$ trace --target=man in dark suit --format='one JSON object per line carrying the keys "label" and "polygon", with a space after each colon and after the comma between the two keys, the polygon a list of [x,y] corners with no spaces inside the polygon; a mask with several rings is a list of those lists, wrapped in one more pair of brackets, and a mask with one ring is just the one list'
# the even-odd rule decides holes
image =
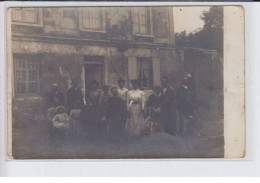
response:
{"label": "man in dark suit", "polygon": [[164,124],[165,132],[170,134],[172,135],[176,135],[176,99],[175,90],[171,87],[169,86],[169,82],[167,77],[163,77],[161,82],[162,82],[163,91],[161,109],[162,123]]}
{"label": "man in dark suit", "polygon": [[74,78],[72,81],[72,87],[68,90],[67,95],[67,107],[69,114],[72,109],[82,109],[84,105],[83,96],[82,92],[80,88],[80,80],[78,78]]}
{"label": "man in dark suit", "polygon": [[176,96],[177,100],[177,108],[179,113],[180,119],[180,134],[185,135],[190,134],[192,133],[191,129],[192,125],[193,114],[195,106],[195,93],[192,87],[190,86],[189,85],[189,79],[185,76],[183,80],[182,84],[183,85],[178,88]]}
{"label": "man in dark suit", "polygon": [[127,112],[126,111],[126,106],[124,101],[120,98],[118,94],[118,90],[116,87],[112,87],[111,90],[112,96],[108,99],[107,106],[107,112],[106,116],[109,127],[109,138],[113,141],[120,141],[120,139],[122,139],[123,132],[125,127],[126,117]]}

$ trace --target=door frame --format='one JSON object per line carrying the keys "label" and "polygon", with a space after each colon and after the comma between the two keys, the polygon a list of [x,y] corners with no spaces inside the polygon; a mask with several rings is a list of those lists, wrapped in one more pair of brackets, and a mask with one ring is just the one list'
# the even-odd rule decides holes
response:
{"label": "door frame", "polygon": [[86,74],[86,68],[85,70],[86,65],[97,65],[101,66],[101,80],[102,80],[100,84],[99,82],[99,87],[102,87],[104,84],[104,62],[90,61],[91,62],[85,61],[83,65],[84,67],[83,66],[84,70],[84,76],[83,80],[84,84],[84,92],[85,90],[84,94],[85,93],[84,95],[86,95],[86,78],[85,80]]}

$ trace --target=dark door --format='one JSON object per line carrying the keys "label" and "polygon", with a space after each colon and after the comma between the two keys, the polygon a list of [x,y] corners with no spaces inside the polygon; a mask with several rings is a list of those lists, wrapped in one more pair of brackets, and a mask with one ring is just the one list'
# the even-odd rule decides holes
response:
{"label": "dark door", "polygon": [[90,96],[89,95],[91,88],[91,84],[93,80],[95,80],[99,82],[99,86],[102,87],[103,85],[103,64],[101,63],[88,63],[84,65],[85,73],[85,86],[86,96]]}

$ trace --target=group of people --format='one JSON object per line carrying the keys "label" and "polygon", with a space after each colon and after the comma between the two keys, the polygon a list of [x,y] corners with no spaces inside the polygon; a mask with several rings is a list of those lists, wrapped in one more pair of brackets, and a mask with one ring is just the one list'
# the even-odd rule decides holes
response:
{"label": "group of people", "polygon": [[[47,107],[58,107],[61,112],[55,115],[65,116],[63,119],[68,119],[65,114],[72,116],[73,111],[78,110],[80,111],[79,118],[81,130],[94,137],[107,135],[112,139],[116,139],[121,138],[123,133],[133,137],[139,137],[146,133],[149,125],[157,128],[153,131],[163,131],[172,135],[177,135],[177,120],[179,125],[179,133],[185,133],[189,132],[187,128],[193,117],[193,113],[195,105],[195,87],[188,74],[186,74],[181,85],[176,91],[169,85],[169,81],[167,77],[163,77],[161,81],[162,86],[155,86],[151,94],[147,96],[147,92],[140,89],[140,82],[136,79],[131,81],[132,90],[125,88],[125,82],[122,78],[118,80],[118,87],[114,86],[110,88],[107,86],[99,87],[99,83],[95,80],[92,81],[91,86],[91,90],[86,94],[86,98],[84,100],[79,80],[75,79],[72,82],[72,86],[67,92],[67,102],[65,102],[63,93],[59,90],[57,85],[53,85],[53,90],[47,95]],[[65,108],[60,107],[65,105]]]}

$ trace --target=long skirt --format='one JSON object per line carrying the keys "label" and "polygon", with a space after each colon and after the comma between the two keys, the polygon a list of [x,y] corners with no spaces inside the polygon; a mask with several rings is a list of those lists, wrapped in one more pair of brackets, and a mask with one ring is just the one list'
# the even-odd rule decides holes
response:
{"label": "long skirt", "polygon": [[139,136],[144,132],[145,128],[145,123],[144,116],[142,110],[141,104],[132,104],[129,109],[130,113],[129,117],[128,117],[126,125],[126,129],[127,133],[131,136]]}

